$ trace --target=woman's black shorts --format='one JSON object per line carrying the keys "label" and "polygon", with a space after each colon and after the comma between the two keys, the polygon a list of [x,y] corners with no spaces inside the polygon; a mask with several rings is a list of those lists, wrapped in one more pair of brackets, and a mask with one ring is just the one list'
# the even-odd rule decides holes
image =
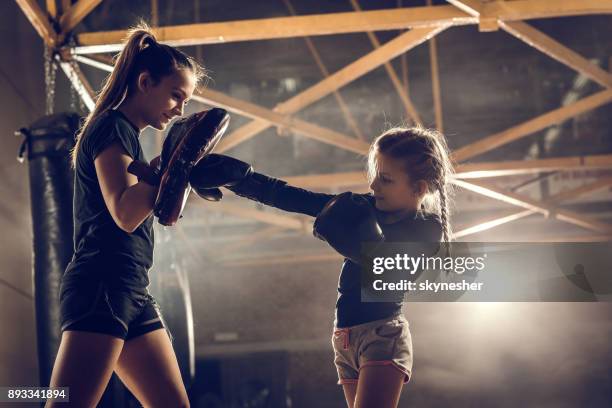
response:
{"label": "woman's black shorts", "polygon": [[159,306],[146,288],[138,289],[118,287],[97,279],[79,279],[70,279],[70,282],[62,282],[60,294],[61,331],[83,331],[107,334],[126,340],[126,341],[152,331],[168,327],[164,323]]}

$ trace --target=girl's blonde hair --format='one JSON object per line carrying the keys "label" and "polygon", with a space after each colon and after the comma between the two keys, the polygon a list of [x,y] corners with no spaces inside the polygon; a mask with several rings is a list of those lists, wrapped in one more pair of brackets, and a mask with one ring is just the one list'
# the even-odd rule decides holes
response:
{"label": "girl's blonde hair", "polygon": [[419,127],[396,127],[386,131],[373,141],[368,154],[368,177],[371,181],[376,177],[377,171],[376,157],[377,153],[381,153],[392,158],[402,160],[405,164],[405,171],[413,182],[420,180],[426,181],[427,191],[423,204],[425,210],[439,214],[442,222],[443,234],[443,242],[451,242],[450,211],[450,204],[452,191],[448,182],[454,171],[445,137],[436,130]]}
{"label": "girl's blonde hair", "polygon": [[114,69],[106,79],[102,88],[97,97],[94,109],[89,113],[77,135],[75,146],[72,151],[72,161],[75,166],[78,148],[82,137],[92,122],[102,114],[111,109],[115,108],[136,89],[135,83],[142,72],[148,72],[155,83],[181,69],[190,69],[196,77],[196,83],[206,76],[204,69],[192,58],[176,48],[163,44],[158,43],[149,26],[142,22],[130,29],[123,49],[115,58]]}

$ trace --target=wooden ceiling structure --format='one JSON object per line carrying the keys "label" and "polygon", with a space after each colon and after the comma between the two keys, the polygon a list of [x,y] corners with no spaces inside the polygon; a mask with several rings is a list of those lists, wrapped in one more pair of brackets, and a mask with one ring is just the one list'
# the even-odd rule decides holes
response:
{"label": "wooden ceiling structure", "polygon": [[[202,103],[221,107],[252,120],[224,137],[216,151],[223,152],[255,137],[269,127],[278,127],[338,148],[365,155],[369,147],[337,90],[375,69],[384,67],[411,121],[420,125],[421,119],[400,77],[389,61],[425,42],[429,42],[436,128],[443,129],[435,36],[455,26],[477,25],[480,31],[504,31],[597,83],[603,89],[591,95],[544,113],[504,130],[463,146],[451,153],[457,165],[453,185],[512,205],[517,208],[494,218],[483,219],[455,230],[454,237],[461,238],[536,214],[578,226],[588,231],[587,235],[567,238],[576,241],[599,241],[612,239],[612,226],[591,216],[560,208],[564,201],[612,187],[612,178],[608,177],[556,195],[544,201],[535,200],[526,195],[506,190],[489,181],[502,176],[545,172],[612,168],[612,155],[594,155],[515,161],[467,163],[470,159],[612,102],[612,74],[529,24],[528,20],[612,13],[612,0],[447,0],[447,4],[416,7],[362,11],[357,0],[350,0],[354,11],[348,12],[296,16],[289,0],[284,0],[292,16],[247,20],[154,27],[158,41],[179,46],[304,37],[324,79],[270,109],[211,89],[198,90],[193,99]],[[95,93],[75,61],[109,71],[113,67],[95,54],[119,51],[126,31],[88,32],[75,35],[76,45],[71,46],[66,43],[73,30],[102,0],[46,0],[47,10],[41,9],[35,0],[15,0],[46,44],[55,51],[60,65],[89,109],[94,105]],[[366,32],[374,50],[335,72],[328,72],[309,36]],[[267,224],[259,235],[266,236],[283,229],[306,231],[312,226],[309,221],[288,215],[263,211],[231,202],[216,206],[219,211]],[[298,112],[329,95],[334,95],[355,137],[297,118]],[[364,174],[359,172],[291,177],[288,182],[305,188],[366,186]],[[381,45],[374,31],[405,30],[392,40]],[[561,238],[550,236],[551,242]],[[252,242],[248,237],[243,243]]]}

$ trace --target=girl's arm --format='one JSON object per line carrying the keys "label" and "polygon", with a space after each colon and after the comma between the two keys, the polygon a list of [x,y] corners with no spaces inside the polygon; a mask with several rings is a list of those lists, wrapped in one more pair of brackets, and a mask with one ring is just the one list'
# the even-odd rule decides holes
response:
{"label": "girl's arm", "polygon": [[137,178],[126,171],[132,159],[127,153],[122,145],[118,142],[113,142],[95,157],[94,163],[101,191],[106,205],[117,226],[130,234],[152,213],[157,193],[157,188],[143,182],[138,182]]}
{"label": "girl's arm", "polygon": [[240,196],[286,211],[304,214],[316,217],[323,208],[336,195],[313,192],[288,185],[285,181],[254,172],[250,164],[228,156],[211,154],[200,161],[191,172],[190,181],[191,185],[198,194],[206,198],[210,190],[222,186],[227,188]]}
{"label": "girl's arm", "polygon": [[296,212],[316,217],[330,200],[335,197],[335,195],[309,191],[286,184],[280,188],[275,201],[275,207],[286,211]]}
{"label": "girl's arm", "polygon": [[229,189],[238,195],[258,201],[270,206],[286,211],[308,215],[315,218],[330,200],[335,197],[335,195],[309,191],[304,189],[289,185],[285,181],[273,178],[257,173],[253,173],[250,177],[235,187],[229,187]]}

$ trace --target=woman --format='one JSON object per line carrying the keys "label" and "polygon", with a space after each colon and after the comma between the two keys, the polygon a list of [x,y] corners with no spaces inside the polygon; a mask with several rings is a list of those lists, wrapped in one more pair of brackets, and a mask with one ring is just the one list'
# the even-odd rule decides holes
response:
{"label": "woman", "polygon": [[[148,126],[162,131],[174,117],[181,116],[185,105],[192,95],[203,72],[195,61],[177,49],[158,43],[147,27],[142,25],[132,30],[110,76],[106,80],[95,106],[79,134],[73,153],[75,172],[74,213],[74,233],[75,253],[63,276],[60,291],[62,337],[51,380],[51,387],[69,387],[70,404],[81,407],[95,407],[100,399],[113,371],[145,407],[188,407],[189,403],[169,336],[165,330],[158,307],[147,289],[154,245],[152,212],[158,188],[140,181],[126,170],[133,160],[145,160],[139,138],[141,131]],[[47,407],[55,406],[55,401],[48,400]]]}

